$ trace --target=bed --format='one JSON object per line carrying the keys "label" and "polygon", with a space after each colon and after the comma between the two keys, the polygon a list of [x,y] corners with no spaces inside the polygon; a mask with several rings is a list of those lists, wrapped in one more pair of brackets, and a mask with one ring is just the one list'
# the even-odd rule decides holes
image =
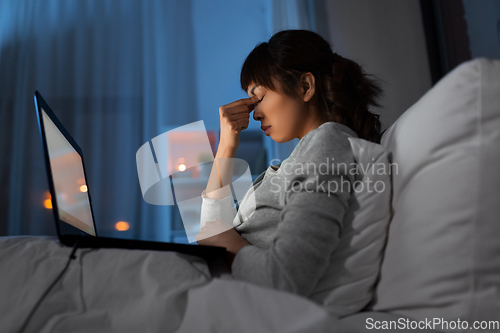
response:
{"label": "bed", "polygon": [[[0,332],[111,332],[366,332],[376,330],[401,332],[407,330],[470,332],[500,331],[500,208],[500,65],[500,61],[482,58],[464,63],[447,75],[396,121],[383,136],[382,143],[389,155],[392,168],[392,199],[390,207],[391,219],[382,261],[371,301],[361,312],[341,318],[332,315],[321,306],[303,297],[234,280],[221,267],[197,257],[171,252],[107,249],[76,249],[74,260],[69,260],[72,249],[61,245],[53,237],[21,236],[0,238]],[[67,269],[31,316],[30,312],[69,262]]]}

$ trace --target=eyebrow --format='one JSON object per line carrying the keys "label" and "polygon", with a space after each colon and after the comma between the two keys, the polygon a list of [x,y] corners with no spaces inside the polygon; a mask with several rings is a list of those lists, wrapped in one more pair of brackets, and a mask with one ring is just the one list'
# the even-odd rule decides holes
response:
{"label": "eyebrow", "polygon": [[250,93],[254,95],[255,96],[254,92],[255,90],[259,85],[257,84],[255,85],[254,86],[251,91]]}

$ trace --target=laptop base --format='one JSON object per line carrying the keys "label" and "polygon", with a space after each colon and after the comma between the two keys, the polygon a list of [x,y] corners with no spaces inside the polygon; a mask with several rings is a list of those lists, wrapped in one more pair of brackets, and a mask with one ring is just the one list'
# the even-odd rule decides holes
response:
{"label": "laptop base", "polygon": [[133,240],[116,238],[99,237],[75,235],[62,235],[59,239],[62,244],[72,247],[78,242],[78,248],[107,248],[132,249],[162,251],[173,251],[181,253],[200,257],[206,260],[223,259],[226,253],[226,249],[222,247],[216,247],[200,245],[194,245],[170,243],[166,243],[150,241]]}

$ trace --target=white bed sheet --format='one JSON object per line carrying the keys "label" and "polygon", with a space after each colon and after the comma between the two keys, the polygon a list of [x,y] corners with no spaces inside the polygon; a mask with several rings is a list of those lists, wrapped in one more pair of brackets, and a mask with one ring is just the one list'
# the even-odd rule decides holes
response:
{"label": "white bed sheet", "polygon": [[[206,261],[196,257],[172,252],[111,249],[77,249],[77,259],[72,261],[67,271],[43,301],[27,327],[26,332],[199,332],[207,331],[228,332],[275,332],[279,331],[298,332],[308,329],[319,332],[335,319],[331,317],[318,305],[301,297],[256,286],[242,282],[211,277]],[[42,294],[63,269],[72,249],[61,245],[54,237],[2,237],[0,241],[0,298],[0,332],[17,332],[30,311]]]}
{"label": "white bed sheet", "polygon": [[[225,277],[213,278],[205,261],[197,257],[170,252],[114,249],[77,249],[77,256],[61,279],[46,297],[27,326],[25,332],[190,332],[353,332],[369,332],[364,324],[367,317],[379,320],[398,320],[397,316],[381,313],[362,313],[340,320],[327,313],[323,307],[305,298],[293,294],[265,288]],[[0,237],[0,332],[18,332],[33,307],[46,289],[56,278],[65,266],[72,249],[60,245],[56,238],[24,236],[20,237]]]}

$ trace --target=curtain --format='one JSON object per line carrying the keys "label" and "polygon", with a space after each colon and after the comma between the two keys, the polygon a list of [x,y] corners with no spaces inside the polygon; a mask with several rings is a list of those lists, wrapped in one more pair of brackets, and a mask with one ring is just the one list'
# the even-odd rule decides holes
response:
{"label": "curtain", "polygon": [[[135,155],[140,146],[165,131],[203,119],[208,130],[218,131],[218,107],[246,96],[239,86],[239,71],[246,55],[259,43],[267,40],[277,30],[293,28],[316,29],[317,4],[311,0],[216,0],[208,2],[197,0],[132,0],[128,1],[78,0],[2,0],[0,4],[0,235],[55,234],[52,210],[43,207],[49,193],[33,98],[34,91],[38,90],[83,150],[88,181],[98,232],[103,236],[171,241],[172,217],[178,211],[176,206],[152,206],[143,201],[136,170]],[[297,140],[279,145],[263,135],[257,122],[251,121],[249,128],[264,137],[268,163],[284,160],[295,147]],[[128,231],[116,232],[114,224],[123,220],[131,224]]]}
{"label": "curtain", "polygon": [[[318,32],[317,25],[317,6],[321,4],[315,4],[314,0],[267,0],[267,8],[268,18],[267,23],[270,36],[279,31],[289,29],[303,29]],[[268,152],[268,159],[270,164],[278,164],[289,156],[299,141],[298,139],[294,139],[288,142],[282,143],[277,143],[266,137],[265,145]]]}
{"label": "curtain", "polygon": [[190,1],[104,1],[16,0],[0,2],[0,159],[0,184],[1,188],[0,217],[0,234],[55,234],[52,212],[43,205],[49,193],[33,99],[35,89],[39,91],[68,130],[83,149],[90,193],[100,235],[115,235],[114,224],[119,221],[127,221],[132,227],[119,235],[125,238],[168,239],[169,223],[169,206],[150,206],[141,198],[135,162],[135,153],[141,145],[162,132],[167,125],[174,128],[197,120],[196,98],[191,97],[195,80],[194,50]]}

